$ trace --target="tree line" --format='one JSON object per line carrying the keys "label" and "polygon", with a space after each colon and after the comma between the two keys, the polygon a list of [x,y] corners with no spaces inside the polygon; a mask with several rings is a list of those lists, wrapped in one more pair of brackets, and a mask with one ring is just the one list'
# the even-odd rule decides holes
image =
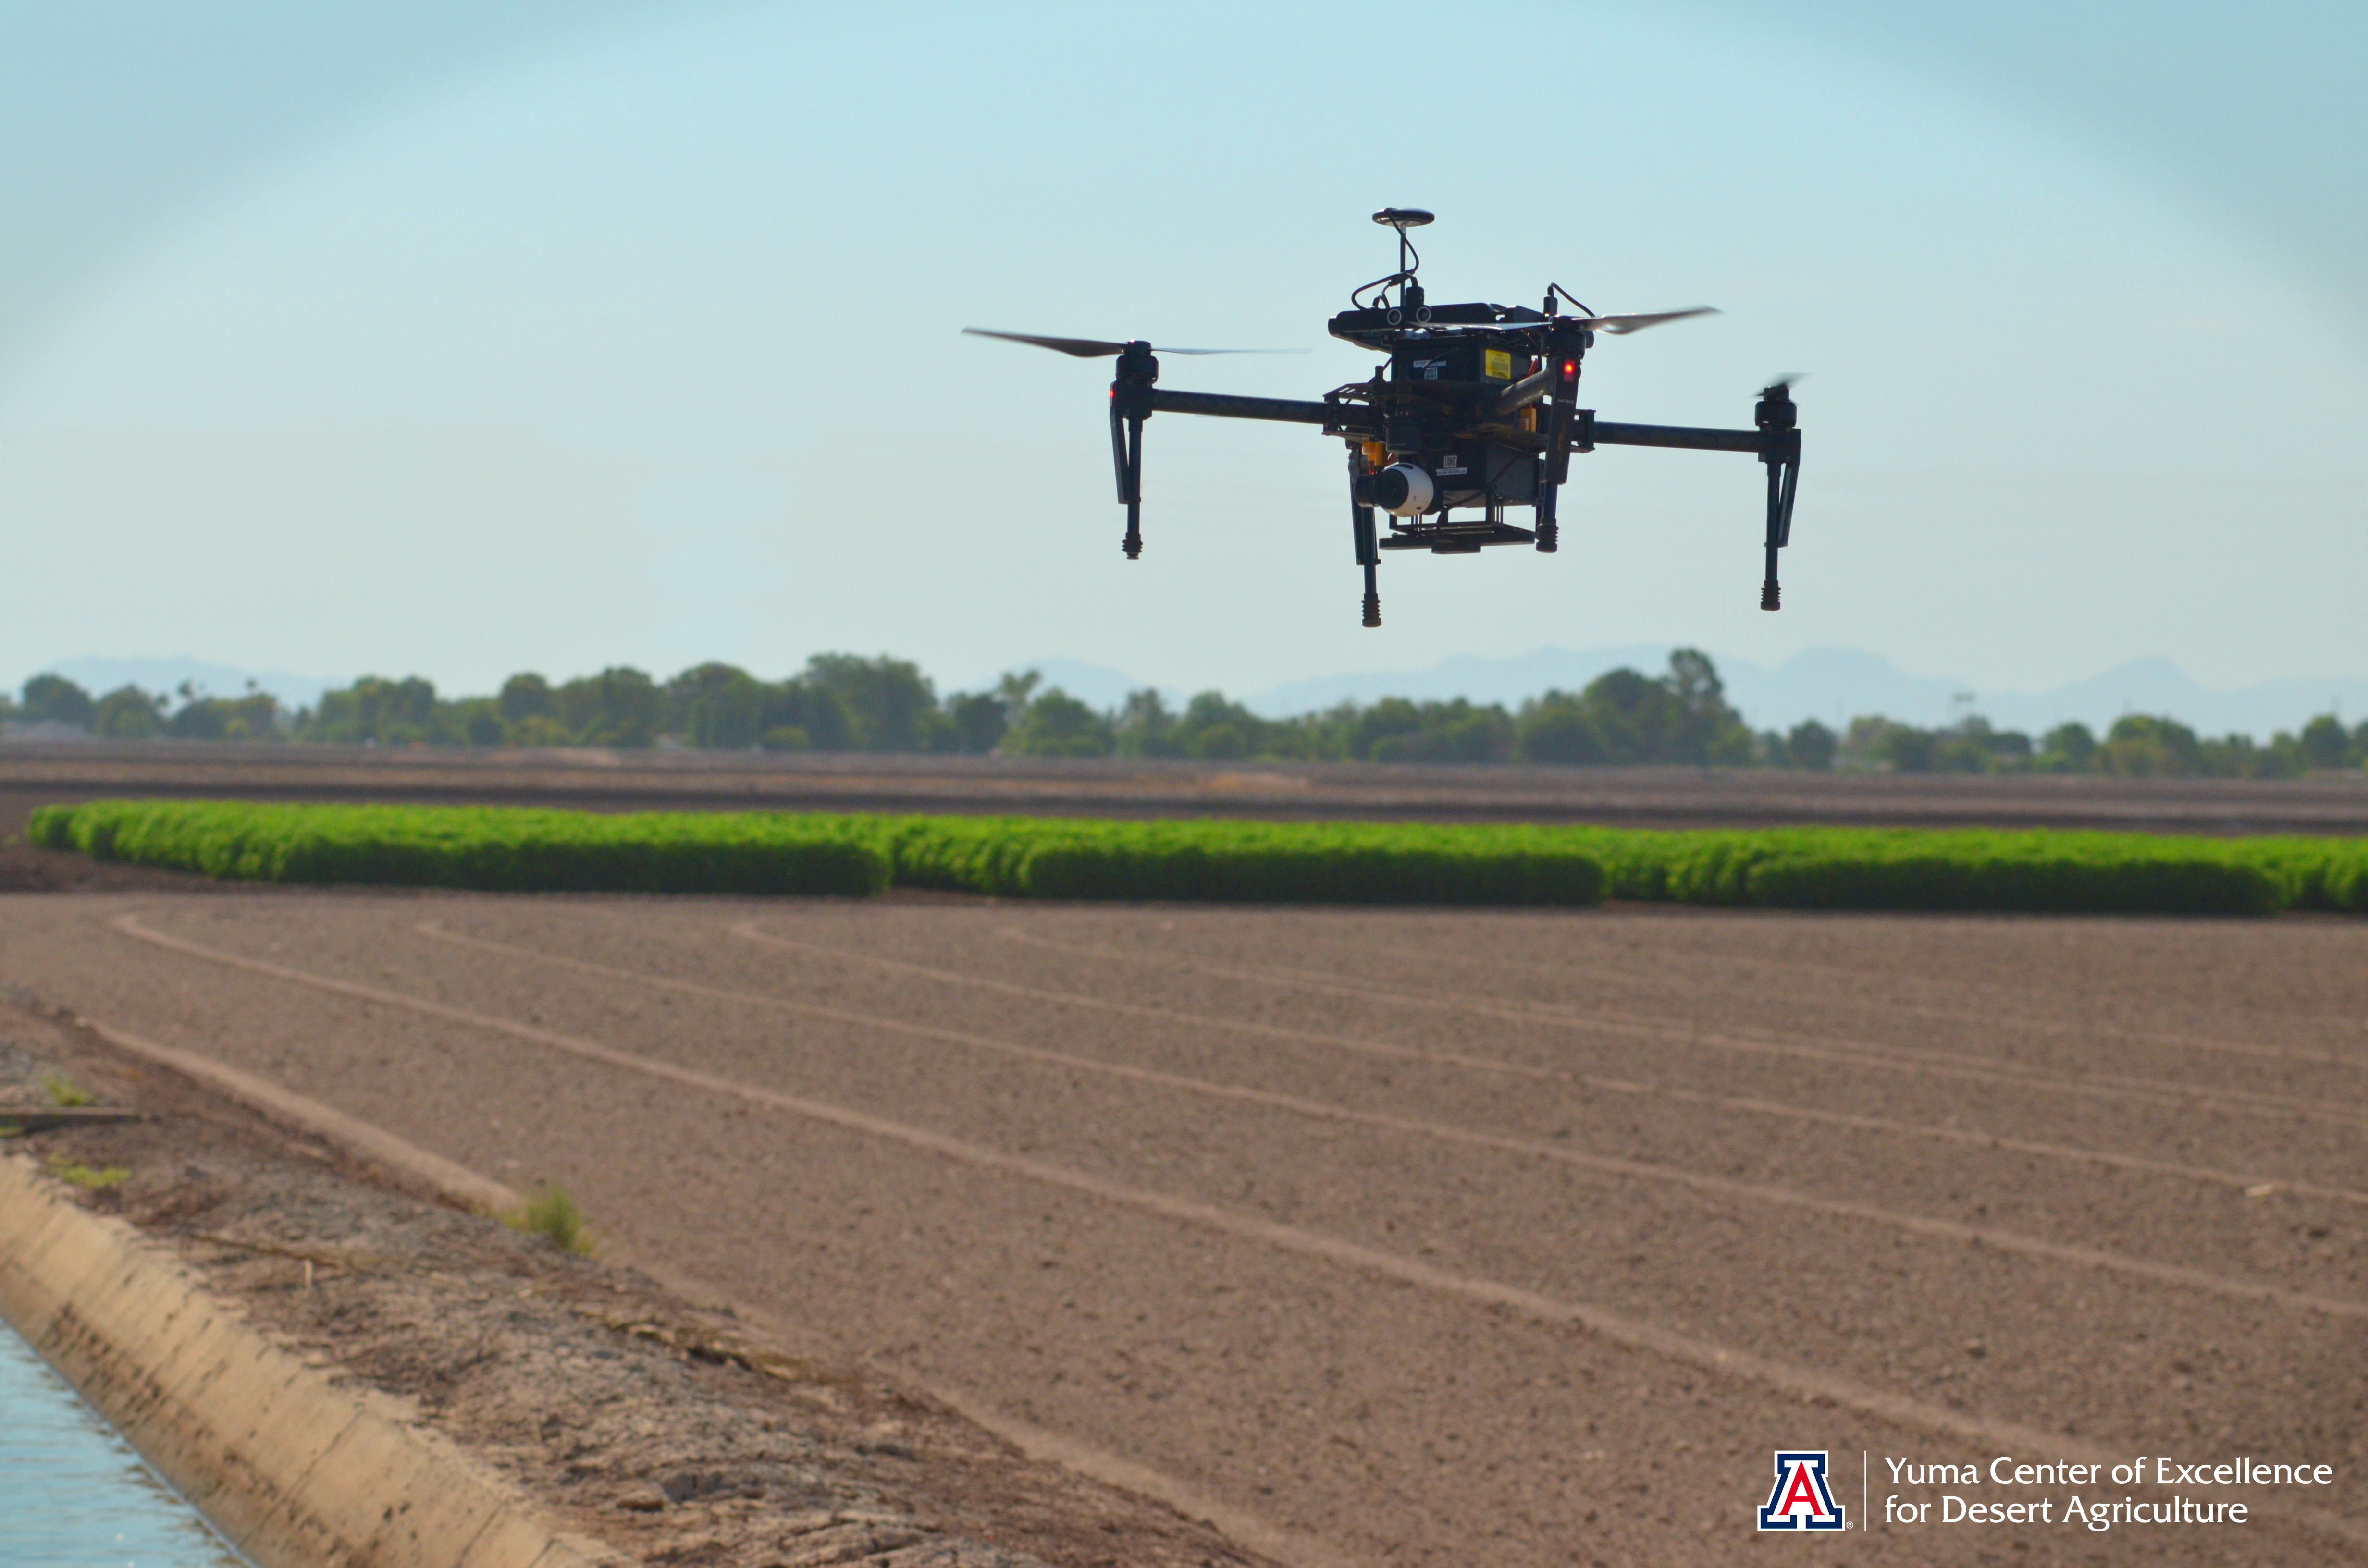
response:
{"label": "tree line", "polygon": [[1278,718],[1264,717],[1212,690],[1176,710],[1155,689],[1137,690],[1115,710],[1101,710],[1028,673],[1005,676],[992,690],[941,695],[915,664],[885,655],[815,654],[800,674],[769,682],[729,664],[703,663],[664,681],[625,665],[556,684],[531,672],[511,676],[494,695],[444,698],[427,678],[366,676],[291,711],[256,687],[228,699],[183,686],[173,699],[128,685],[97,697],[56,674],[33,676],[14,704],[0,695],[0,719],[62,725],[104,738],[277,741],[382,745],[679,747],[723,751],[867,752],[1338,762],[1720,767],[1924,773],[2288,778],[2368,763],[2368,722],[2348,729],[2331,713],[2263,743],[2239,733],[2210,740],[2169,717],[2126,714],[2100,736],[2083,723],[2062,723],[2038,736],[1995,727],[1976,714],[1934,729],[1864,715],[1838,733],[1816,721],[1755,733],[1727,700],[1713,660],[1697,650],[1679,649],[1660,675],[1615,668],[1577,692],[1551,691],[1516,706],[1387,698]]}

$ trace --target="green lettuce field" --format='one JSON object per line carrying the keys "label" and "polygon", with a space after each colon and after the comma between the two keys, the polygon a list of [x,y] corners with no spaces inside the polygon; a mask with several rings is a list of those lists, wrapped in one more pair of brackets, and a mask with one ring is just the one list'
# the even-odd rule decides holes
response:
{"label": "green lettuce field", "polygon": [[2078,832],[1830,828],[1668,832],[1577,827],[758,813],[597,813],[533,809],[113,801],[37,811],[29,836],[45,846],[224,878],[302,883],[377,883],[498,890],[865,895],[896,885],[1028,898],[1586,906],[1612,899],[1713,905],[1824,909],[2265,915],[2294,909],[2368,913],[2368,841],[2344,838],[2190,838]]}

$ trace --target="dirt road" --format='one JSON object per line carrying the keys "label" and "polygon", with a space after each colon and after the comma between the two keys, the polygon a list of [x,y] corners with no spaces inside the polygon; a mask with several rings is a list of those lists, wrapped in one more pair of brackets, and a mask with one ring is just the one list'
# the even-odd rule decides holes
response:
{"label": "dirt road", "polygon": [[[1711,1563],[1776,1550],[1752,1528],[1781,1449],[1821,1449],[1851,1528],[1815,1548],[1814,1561],[2335,1563],[2368,1555],[2368,924],[2296,919],[2260,923],[1033,907],[918,899],[874,903],[164,893],[0,898],[0,977],[108,1024],[263,1073],[493,1176],[563,1180],[623,1244],[924,1383],[1272,1524],[1314,1563]],[[2113,1484],[2111,1466],[2142,1456],[2329,1466],[2324,1485]],[[2246,1523],[2085,1522],[2091,1506],[2180,1499]],[[2045,1505],[2045,1524],[1941,1523],[1948,1498]],[[2084,1480],[2017,1485],[1989,1471],[1996,1460],[2105,1469]],[[1916,1486],[1887,1462],[1977,1466],[1977,1478]]]}
{"label": "dirt road", "polygon": [[522,751],[157,742],[0,744],[0,836],[23,834],[29,812],[41,804],[123,796],[543,806],[601,811],[829,811],[1562,823],[1660,828],[1757,827],[1794,824],[2078,828],[2209,835],[2368,834],[2368,773],[2323,774],[2301,780],[1816,773],[1735,768],[1337,764],[860,754],[753,754],[553,748]]}

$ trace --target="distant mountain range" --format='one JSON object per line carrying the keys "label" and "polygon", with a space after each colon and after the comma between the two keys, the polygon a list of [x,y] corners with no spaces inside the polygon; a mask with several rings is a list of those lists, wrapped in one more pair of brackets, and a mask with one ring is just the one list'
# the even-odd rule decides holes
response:
{"label": "distant mountain range", "polygon": [[[1786,728],[1811,717],[1831,725],[1857,715],[1876,714],[1926,726],[1950,722],[1971,709],[1998,726],[2038,733],[2065,721],[2078,721],[2100,730],[2126,711],[2167,714],[2209,735],[2238,732],[2263,737],[2334,709],[2352,723],[2368,715],[2368,681],[2357,679],[2283,679],[2230,690],[2202,687],[2167,658],[2146,658],[2043,692],[1984,690],[1957,680],[1909,675],[1878,655],[1846,649],[1813,649],[1770,668],[1739,658],[1713,654],[1732,701],[1756,728]],[[1328,707],[1349,699],[1366,703],[1388,695],[1436,701],[1462,698],[1512,706],[1551,689],[1576,690],[1620,665],[1656,674],[1667,666],[1668,645],[1639,644],[1576,651],[1551,648],[1508,658],[1453,657],[1427,670],[1359,673],[1285,683],[1241,699],[1253,711],[1277,717]],[[1098,707],[1112,707],[1146,683],[1115,670],[1065,659],[1049,659],[1019,666],[1042,671],[1045,680]],[[1172,704],[1183,694],[1162,688]]]}

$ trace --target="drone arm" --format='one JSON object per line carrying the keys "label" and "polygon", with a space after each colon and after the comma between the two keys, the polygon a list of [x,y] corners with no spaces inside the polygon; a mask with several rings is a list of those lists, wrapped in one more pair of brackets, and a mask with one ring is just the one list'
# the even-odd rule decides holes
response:
{"label": "drone arm", "polygon": [[1765,440],[1760,431],[1616,423],[1598,420],[1592,422],[1592,438],[1595,445],[1622,445],[1760,453]]}
{"label": "drone arm", "polygon": [[1553,367],[1549,366],[1520,381],[1506,385],[1475,411],[1480,419],[1500,419],[1546,399],[1554,391],[1554,376]]}
{"label": "drone arm", "polygon": [[1567,450],[1592,445],[1620,445],[1745,452],[1756,455],[1767,467],[1766,564],[1760,608],[1772,611],[1781,608],[1777,551],[1788,545],[1800,470],[1802,439],[1795,424],[1794,405],[1780,385],[1764,396],[1757,414],[1758,428],[1748,430],[1627,424],[1588,419],[1566,442],[1557,443],[1556,456],[1565,462]]}
{"label": "drone arm", "polygon": [[1149,392],[1147,408],[1157,411],[1281,422],[1322,425],[1334,416],[1334,410],[1322,402],[1265,398],[1195,392],[1155,388]]}
{"label": "drone arm", "polygon": [[1167,391],[1156,386],[1156,362],[1145,348],[1131,346],[1119,361],[1117,379],[1110,389],[1110,425],[1113,467],[1119,502],[1128,510],[1122,549],[1129,561],[1141,558],[1141,517],[1144,422],[1158,411],[1322,425],[1335,417],[1335,411],[1323,403]]}

